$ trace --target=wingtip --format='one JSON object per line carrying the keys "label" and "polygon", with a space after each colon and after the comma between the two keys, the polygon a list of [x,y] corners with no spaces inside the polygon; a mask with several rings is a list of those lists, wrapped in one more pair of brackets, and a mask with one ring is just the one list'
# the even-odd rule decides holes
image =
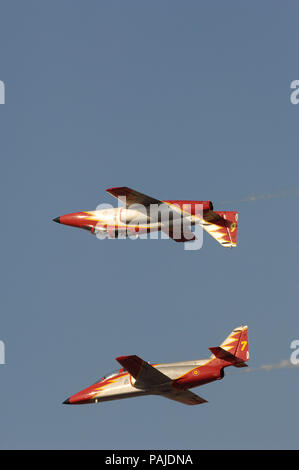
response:
{"label": "wingtip", "polygon": [[132,356],[119,356],[114,359],[119,362],[120,362],[120,361],[128,359],[128,358]]}
{"label": "wingtip", "polygon": [[106,192],[110,192],[114,191],[119,190],[127,189],[127,187],[113,187],[106,189]]}

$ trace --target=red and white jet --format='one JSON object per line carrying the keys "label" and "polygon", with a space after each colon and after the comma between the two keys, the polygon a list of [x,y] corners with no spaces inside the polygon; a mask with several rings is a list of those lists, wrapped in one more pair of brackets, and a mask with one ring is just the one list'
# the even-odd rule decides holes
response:
{"label": "red and white jet", "polygon": [[145,195],[127,187],[108,188],[107,191],[124,203],[124,207],[101,209],[93,211],[85,211],[68,214],[53,219],[55,222],[88,230],[101,237],[120,238],[161,231],[177,242],[185,242],[197,239],[190,227],[197,225],[202,227],[224,247],[233,247],[237,245],[238,211],[214,211],[212,201],[167,200],[163,201]]}
{"label": "red and white jet", "polygon": [[248,336],[248,326],[241,326],[233,330],[220,347],[213,347],[209,348],[212,353],[209,359],[192,361],[161,364],[149,364],[136,355],[116,357],[122,368],[102,378],[95,383],[65,400],[63,404],[88,404],[139,396],[144,395],[159,395],[189,405],[205,403],[207,401],[189,390],[191,388],[224,378],[224,368],[229,366],[240,367],[248,367],[245,362],[249,359]]}

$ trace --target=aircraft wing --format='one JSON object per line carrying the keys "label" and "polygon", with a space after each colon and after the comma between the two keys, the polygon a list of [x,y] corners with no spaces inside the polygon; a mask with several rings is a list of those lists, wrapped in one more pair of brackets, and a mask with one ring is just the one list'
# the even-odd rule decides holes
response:
{"label": "aircraft wing", "polygon": [[194,393],[189,390],[177,390],[173,388],[169,391],[168,391],[161,393],[161,395],[169,399],[180,402],[181,403],[189,405],[195,405],[205,403],[207,403],[207,401],[198,395]]}
{"label": "aircraft wing", "polygon": [[166,383],[172,380],[167,376],[151,365],[139,357],[135,355],[129,356],[122,356],[115,358],[136,380],[134,384],[137,388],[141,388],[146,389],[154,387],[159,386]]}
{"label": "aircraft wing", "polygon": [[175,228],[172,223],[170,223],[166,226],[162,226],[161,230],[167,235],[175,241],[178,242],[186,242],[195,240],[196,238],[193,232],[186,227],[185,226],[181,232],[180,237],[176,236],[175,232]]}
{"label": "aircraft wing", "polygon": [[115,188],[110,188],[106,190],[109,194],[121,200],[126,197],[126,208],[134,204],[140,204],[144,206],[148,206],[152,204],[160,204],[164,202],[151,197],[127,187],[113,187]]}
{"label": "aircraft wing", "polygon": [[115,359],[136,379],[134,386],[138,388],[149,389],[159,387],[162,390],[153,392],[170,399],[176,401],[189,405],[194,405],[207,402],[207,401],[189,390],[179,390],[170,386],[171,380],[170,378],[151,365],[135,355],[129,356],[120,356]]}
{"label": "aircraft wing", "polygon": [[[105,190],[110,194],[119,199],[125,198],[127,208],[134,204],[140,204],[146,207],[150,206],[152,204],[160,205],[163,204],[169,206],[165,202],[151,197],[127,187],[116,187]],[[185,238],[183,234],[181,237],[175,237],[174,230],[172,222],[169,222],[162,231],[175,241],[178,242],[185,242],[190,241],[195,239],[193,232],[187,230],[187,228],[184,229],[186,237]]]}

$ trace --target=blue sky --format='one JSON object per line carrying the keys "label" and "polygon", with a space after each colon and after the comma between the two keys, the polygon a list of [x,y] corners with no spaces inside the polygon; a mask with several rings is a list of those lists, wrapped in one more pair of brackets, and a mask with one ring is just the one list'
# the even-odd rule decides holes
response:
{"label": "blue sky", "polygon": [[[208,347],[218,345],[236,325],[248,324],[252,368],[290,358],[290,341],[299,338],[298,301],[298,195],[247,203],[237,202],[250,195],[277,192],[298,186],[298,137],[299,107],[290,104],[290,82],[298,78],[298,6],[293,2],[183,1],[54,1],[12,1],[2,4],[0,21],[1,77],[6,86],[6,104],[0,106],[1,132],[1,193],[2,207],[1,304],[0,339],[6,343],[6,365],[0,366],[1,392],[0,448],[160,449],[298,448],[298,370],[292,369],[248,373],[234,369],[224,380],[194,390],[210,402],[203,406],[189,407],[154,396],[90,406],[64,407],[61,402],[116,367],[115,356],[136,353],[148,361],[167,362],[208,357]],[[210,199],[218,209],[239,210],[239,246],[227,251],[206,235],[201,251],[185,251],[181,245],[165,240],[98,240],[86,232],[53,224],[52,218],[65,213],[93,209],[100,203],[114,201],[104,190],[112,186],[129,186],[160,199]],[[236,201],[228,205],[220,201]]]}

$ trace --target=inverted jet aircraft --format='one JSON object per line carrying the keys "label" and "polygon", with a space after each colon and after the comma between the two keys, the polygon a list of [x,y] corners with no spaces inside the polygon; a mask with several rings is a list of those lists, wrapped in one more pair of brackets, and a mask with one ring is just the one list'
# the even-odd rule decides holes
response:
{"label": "inverted jet aircraft", "polygon": [[124,205],[123,207],[104,209],[92,211],[86,211],[67,214],[53,219],[55,222],[88,230],[102,238],[125,238],[142,234],[162,231],[168,236],[177,242],[185,242],[197,239],[191,229],[191,227],[198,224],[224,247],[233,247],[237,245],[238,211],[214,211],[212,201],[167,200],[163,201],[145,195],[127,187],[107,188],[107,192],[119,199]]}
{"label": "inverted jet aircraft", "polygon": [[229,366],[240,367],[247,367],[246,362],[249,358],[248,337],[248,326],[241,326],[233,330],[220,347],[213,347],[209,348],[212,353],[209,359],[192,361],[160,364],[151,364],[134,355],[117,357],[116,360],[120,363],[121,368],[100,379],[96,383],[68,398],[62,403],[75,405],[82,404],[88,404],[146,395],[158,395],[189,405],[194,405],[205,403],[205,399],[193,393],[188,389],[224,378],[224,368]]}

